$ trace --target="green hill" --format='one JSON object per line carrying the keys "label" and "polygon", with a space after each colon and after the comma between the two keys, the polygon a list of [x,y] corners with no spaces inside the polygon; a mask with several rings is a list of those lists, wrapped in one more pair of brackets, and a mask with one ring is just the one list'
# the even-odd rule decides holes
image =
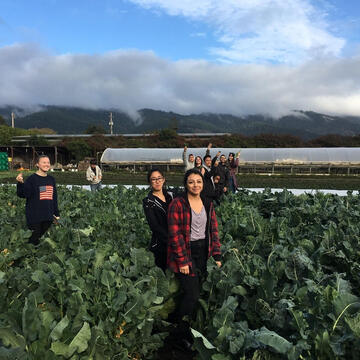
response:
{"label": "green hill", "polygon": [[13,110],[16,114],[16,127],[27,128],[50,128],[61,134],[80,134],[85,132],[87,128],[93,125],[101,126],[108,131],[109,113],[112,111],[114,124],[113,133],[146,133],[169,127],[176,128],[178,132],[186,132],[191,133],[198,132],[202,133],[206,132],[219,133],[223,132],[238,133],[250,136],[267,133],[295,135],[305,140],[311,139],[328,134],[334,134],[350,136],[360,134],[360,117],[338,116],[330,116],[309,111],[298,111],[286,116],[276,119],[263,115],[252,115],[240,117],[228,114],[216,114],[210,113],[183,115],[172,112],[168,112],[150,109],[140,109],[138,119],[132,119],[124,112],[113,110],[93,110],[73,107],[43,106],[41,111],[28,112],[18,107],[7,106],[0,109],[0,113],[10,125],[10,114]]}

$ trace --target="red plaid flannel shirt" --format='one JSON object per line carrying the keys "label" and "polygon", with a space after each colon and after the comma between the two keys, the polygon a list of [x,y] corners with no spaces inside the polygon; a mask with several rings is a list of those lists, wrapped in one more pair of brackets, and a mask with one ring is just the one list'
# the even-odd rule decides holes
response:
{"label": "red plaid flannel shirt", "polygon": [[[179,272],[179,268],[188,265],[190,269],[190,275],[194,276],[192,269],[191,248],[190,243],[191,217],[191,209],[186,197],[176,197],[170,204],[168,210],[168,232],[169,230],[168,246],[167,263],[169,268],[176,273]],[[208,243],[208,257],[213,256],[220,260],[220,243],[218,235],[218,225],[214,208],[212,203],[210,203],[210,207],[207,214],[208,222],[210,221],[207,227],[209,236]]]}

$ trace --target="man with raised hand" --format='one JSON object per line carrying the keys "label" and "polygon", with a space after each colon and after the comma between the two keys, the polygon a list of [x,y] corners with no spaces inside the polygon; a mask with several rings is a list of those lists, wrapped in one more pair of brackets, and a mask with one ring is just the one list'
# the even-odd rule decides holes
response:
{"label": "man with raised hand", "polygon": [[187,157],[187,146],[185,145],[184,147],[183,156],[184,170],[185,172],[190,169],[194,168],[195,164],[195,158],[193,154],[189,154]]}

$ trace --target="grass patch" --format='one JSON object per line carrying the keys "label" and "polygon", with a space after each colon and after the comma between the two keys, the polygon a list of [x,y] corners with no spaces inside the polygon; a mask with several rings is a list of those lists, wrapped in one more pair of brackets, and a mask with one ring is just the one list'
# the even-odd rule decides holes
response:
{"label": "grass patch", "polygon": [[[277,188],[306,189],[323,189],[346,190],[360,190],[360,177],[356,176],[336,175],[252,175],[238,175],[238,183],[239,187],[250,188],[266,188],[264,187]],[[147,184],[147,174],[144,172],[133,173],[126,171],[103,172],[103,184],[140,185]],[[55,177],[58,184],[69,185],[88,185],[89,183],[86,179],[85,171],[80,172],[51,172],[50,174]],[[183,179],[183,173],[166,173],[167,184],[171,186],[177,186],[182,185]],[[0,172],[0,183],[16,183],[15,179],[18,173],[17,171]],[[33,171],[22,172],[25,178],[33,173]]]}

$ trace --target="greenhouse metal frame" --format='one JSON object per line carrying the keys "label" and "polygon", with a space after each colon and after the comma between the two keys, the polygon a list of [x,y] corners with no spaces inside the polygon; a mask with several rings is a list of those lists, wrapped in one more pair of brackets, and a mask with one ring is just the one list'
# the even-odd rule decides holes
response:
{"label": "greenhouse metal frame", "polygon": [[[209,154],[213,157],[219,151],[227,157],[230,152],[236,153],[240,150],[239,166],[238,173],[269,173],[273,174],[277,173],[304,174],[333,174],[356,175],[360,173],[360,148],[348,147],[350,148],[343,147],[339,148],[246,148],[242,149],[236,148],[212,148]],[[183,148],[109,148],[104,151],[100,160],[102,165],[132,168],[135,172],[137,166],[141,170],[146,170],[151,167],[160,165],[165,166],[166,170],[180,170],[183,166]],[[206,152],[206,148],[188,148],[187,152],[187,156],[190,154],[204,156]]]}

